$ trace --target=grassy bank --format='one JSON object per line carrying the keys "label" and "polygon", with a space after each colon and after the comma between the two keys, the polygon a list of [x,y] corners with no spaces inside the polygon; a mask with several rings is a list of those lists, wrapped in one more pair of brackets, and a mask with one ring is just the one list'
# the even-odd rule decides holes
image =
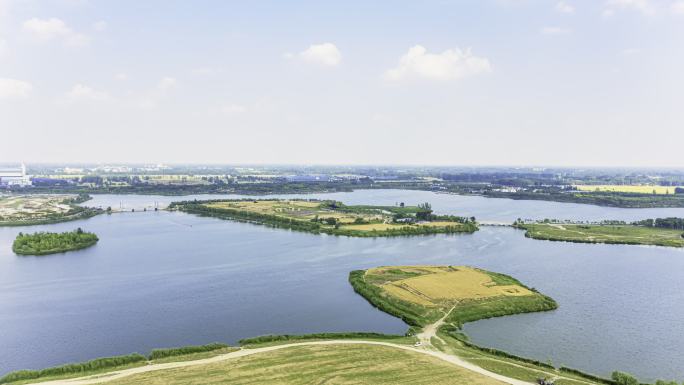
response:
{"label": "grassy bank", "polygon": [[439,216],[432,214],[432,209],[415,206],[347,206],[339,202],[310,200],[273,200],[227,200],[174,202],[168,208],[195,214],[305,232],[357,237],[405,236],[447,233],[471,233],[478,230],[474,219],[454,216]]}
{"label": "grassy bank", "polygon": [[275,351],[203,365],[139,374],[113,381],[111,385],[127,385],[147,383],[175,385],[195,385],[213,383],[248,384],[281,384],[285,385],[306,384],[401,384],[498,385],[503,383],[426,355],[383,346],[338,344],[340,345],[300,346],[290,347]]}
{"label": "grassy bank", "polygon": [[136,353],[120,356],[104,357],[78,363],[72,363],[39,370],[20,370],[9,373],[0,378],[0,384],[12,383],[17,385],[29,382],[39,382],[57,379],[77,377],[102,373],[110,371],[156,363],[207,358],[213,355],[227,353],[236,349],[217,342],[205,345],[195,345],[173,348],[155,349],[147,356]]}
{"label": "grassy bank", "polygon": [[572,224],[537,223],[532,224],[524,223],[517,223],[515,227],[526,230],[525,236],[534,239],[583,243],[629,244],[638,245],[652,245],[672,247],[684,247],[684,231],[671,229],[631,225],[594,225]]}
{"label": "grassy bank", "polygon": [[12,250],[19,255],[44,255],[64,252],[82,249],[95,245],[99,239],[94,233],[83,232],[80,228],[70,232],[57,233],[43,232],[28,234],[19,233],[13,243]]}
{"label": "grassy bank", "polygon": [[66,376],[83,375],[91,373],[96,373],[117,368],[134,366],[144,364],[148,357],[135,353],[128,355],[100,358],[84,362],[68,364],[39,370],[23,370],[12,372],[0,378],[0,384],[19,382],[29,380],[61,378]]}

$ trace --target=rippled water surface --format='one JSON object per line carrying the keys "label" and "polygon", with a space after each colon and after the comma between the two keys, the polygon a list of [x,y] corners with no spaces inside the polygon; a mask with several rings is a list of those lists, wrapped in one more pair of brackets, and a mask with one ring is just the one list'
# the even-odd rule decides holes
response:
{"label": "rippled water surface", "polygon": [[[440,235],[404,238],[361,239],[307,234],[169,212],[139,212],[143,208],[180,199],[168,197],[102,195],[87,204],[137,209],[135,213],[104,215],[77,222],[22,228],[0,228],[0,373],[23,368],[37,368],[102,356],[148,351],[153,348],[222,341],[234,343],[241,338],[270,333],[297,333],[360,330],[402,334],[407,328],[401,321],[378,311],[353,292],[347,281],[348,271],[380,265],[435,263],[465,264],[510,274],[558,300],[560,308],[553,312],[504,317],[465,325],[466,332],[479,344],[604,375],[616,369],[631,371],[645,380],[661,377],[684,379],[684,260],[684,250],[658,247],[574,244],[531,240],[512,228],[486,227],[473,235]],[[437,212],[473,216],[483,221],[510,222],[516,218],[619,219],[629,220],[661,216],[684,216],[684,209],[619,209],[582,205],[458,196],[416,191],[377,190],[314,196],[338,199],[348,203],[382,204],[431,202]],[[102,241],[88,250],[42,257],[17,257],[11,251],[11,242],[19,231],[65,231],[79,226],[97,233]]]}

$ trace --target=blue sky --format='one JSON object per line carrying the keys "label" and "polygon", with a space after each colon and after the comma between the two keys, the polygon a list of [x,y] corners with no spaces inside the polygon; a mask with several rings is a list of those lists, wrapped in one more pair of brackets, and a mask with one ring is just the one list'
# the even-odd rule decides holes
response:
{"label": "blue sky", "polygon": [[666,166],[684,167],[681,150],[684,139],[684,0],[537,1],[533,0],[324,2],[290,1],[191,1],[0,0],[0,141],[22,145],[1,145],[0,162],[138,162],[362,164]]}

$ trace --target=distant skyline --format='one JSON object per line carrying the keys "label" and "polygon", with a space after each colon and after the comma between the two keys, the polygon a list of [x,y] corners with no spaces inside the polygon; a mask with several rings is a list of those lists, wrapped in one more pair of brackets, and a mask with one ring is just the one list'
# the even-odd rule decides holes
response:
{"label": "distant skyline", "polygon": [[315,2],[311,1],[194,1],[0,0],[0,163],[160,163],[368,165],[475,165],[573,167],[683,167],[684,115],[684,0],[485,0],[481,1],[437,0]]}

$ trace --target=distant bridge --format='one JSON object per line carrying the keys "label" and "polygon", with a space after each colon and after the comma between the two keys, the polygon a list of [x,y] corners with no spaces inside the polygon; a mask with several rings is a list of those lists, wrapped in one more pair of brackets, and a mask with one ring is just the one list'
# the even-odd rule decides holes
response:
{"label": "distant bridge", "polygon": [[512,227],[512,223],[510,222],[490,221],[477,221],[478,225],[485,226],[493,226],[508,227]]}

